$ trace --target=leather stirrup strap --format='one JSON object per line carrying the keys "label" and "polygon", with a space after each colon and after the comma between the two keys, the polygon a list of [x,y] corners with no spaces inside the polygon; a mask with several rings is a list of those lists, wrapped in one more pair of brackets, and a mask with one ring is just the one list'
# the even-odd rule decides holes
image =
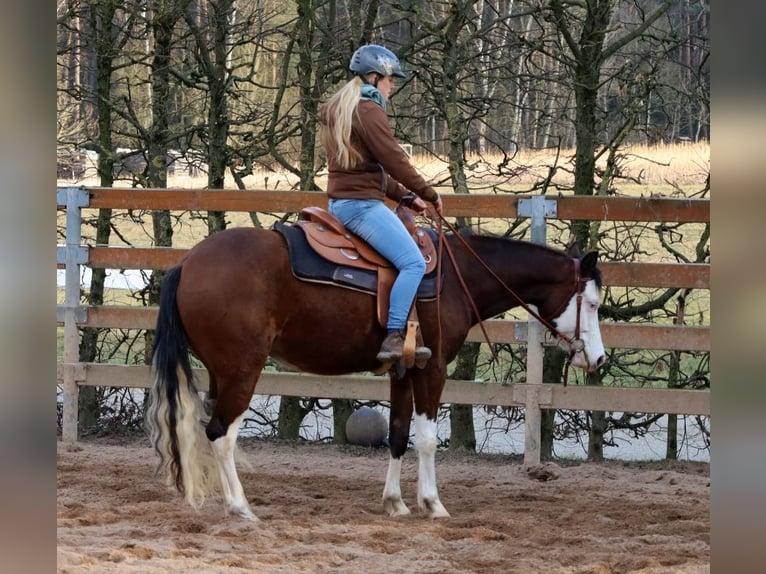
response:
{"label": "leather stirrup strap", "polygon": [[403,350],[402,362],[407,369],[412,368],[415,363],[416,337],[419,326],[417,321],[409,320],[407,322],[407,327]]}
{"label": "leather stirrup strap", "polygon": [[381,326],[386,327],[388,318],[390,293],[398,272],[394,268],[386,267],[378,267],[377,297],[377,310],[378,320]]}

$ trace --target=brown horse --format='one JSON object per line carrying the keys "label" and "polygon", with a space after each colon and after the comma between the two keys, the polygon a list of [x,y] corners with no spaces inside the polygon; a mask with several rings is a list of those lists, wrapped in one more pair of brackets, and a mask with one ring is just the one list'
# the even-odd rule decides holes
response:
{"label": "brown horse", "polygon": [[[255,520],[236,471],[234,455],[237,435],[268,356],[306,372],[329,376],[380,369],[376,354],[386,333],[376,318],[376,297],[350,289],[301,281],[292,275],[286,241],[275,231],[236,227],[210,236],[191,249],[180,264],[167,273],[162,288],[153,359],[154,380],[147,415],[150,437],[161,459],[158,467],[196,509],[212,491],[222,491],[226,513]],[[437,413],[449,363],[454,359],[472,326],[520,304],[535,305],[540,318],[570,353],[571,364],[592,371],[605,360],[597,315],[601,282],[595,251],[581,256],[530,243],[494,236],[445,234],[445,246],[454,256],[443,260],[443,288],[439,300],[416,303],[424,343],[434,351],[424,368],[390,370],[390,461],[383,494],[384,510],[393,516],[410,513],[402,499],[400,485],[401,460],[407,448],[414,406],[415,432],[414,444],[419,456],[417,505],[431,517],[449,516],[438,496],[435,472]],[[201,360],[209,374],[209,393],[203,403],[192,381],[189,350]]]}

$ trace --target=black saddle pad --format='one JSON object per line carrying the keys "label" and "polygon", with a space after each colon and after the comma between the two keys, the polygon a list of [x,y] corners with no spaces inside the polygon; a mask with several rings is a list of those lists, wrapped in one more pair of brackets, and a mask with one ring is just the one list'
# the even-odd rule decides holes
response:
{"label": "black saddle pad", "polygon": [[[310,246],[301,227],[287,224],[280,222],[276,222],[272,229],[282,234],[286,241],[290,255],[291,266],[293,274],[296,278],[312,282],[332,284],[373,294],[377,293],[377,272],[373,271],[335,264],[319,256]],[[417,300],[432,300],[436,298],[436,268],[430,273],[426,274],[420,284],[417,293]],[[435,242],[439,240],[434,230],[426,229],[432,236]]]}

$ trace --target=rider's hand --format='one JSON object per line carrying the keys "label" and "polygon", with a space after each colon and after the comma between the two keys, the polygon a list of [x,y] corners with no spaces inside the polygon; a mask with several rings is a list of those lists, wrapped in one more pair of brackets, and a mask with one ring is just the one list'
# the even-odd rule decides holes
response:
{"label": "rider's hand", "polygon": [[419,197],[415,197],[415,198],[408,207],[419,214],[423,214],[427,208],[427,203],[423,199]]}
{"label": "rider's hand", "polygon": [[435,211],[440,215],[442,215],[443,206],[442,199],[439,195],[434,203],[432,204]]}

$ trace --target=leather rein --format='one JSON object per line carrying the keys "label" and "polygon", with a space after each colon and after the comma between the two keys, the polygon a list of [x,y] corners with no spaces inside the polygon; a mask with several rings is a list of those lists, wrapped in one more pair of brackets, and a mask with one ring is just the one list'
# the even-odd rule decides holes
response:
{"label": "leather rein", "polygon": [[[564,341],[569,345],[569,351],[564,374],[563,385],[567,385],[569,367],[574,356],[579,352],[585,352],[585,345],[580,335],[581,311],[584,287],[588,280],[582,278],[580,272],[580,259],[572,258],[574,265],[574,276],[573,289],[564,301],[556,314],[562,312],[572,296],[576,294],[576,322],[574,336],[570,337],[562,333],[522,300],[481,258],[469,245],[453,226],[442,216],[442,215],[435,212],[438,217],[437,228],[439,238],[437,254],[437,316],[441,317],[440,309],[441,279],[441,264],[445,250],[450,259],[459,282],[470,303],[484,337],[489,347],[494,361],[497,361],[497,355],[484,326],[484,322],[461,274],[451,249],[444,240],[443,224],[457,237],[465,248],[503,287],[510,294],[515,298],[519,305],[549,330],[555,337]],[[438,349],[441,353],[441,320],[438,319]]]}

